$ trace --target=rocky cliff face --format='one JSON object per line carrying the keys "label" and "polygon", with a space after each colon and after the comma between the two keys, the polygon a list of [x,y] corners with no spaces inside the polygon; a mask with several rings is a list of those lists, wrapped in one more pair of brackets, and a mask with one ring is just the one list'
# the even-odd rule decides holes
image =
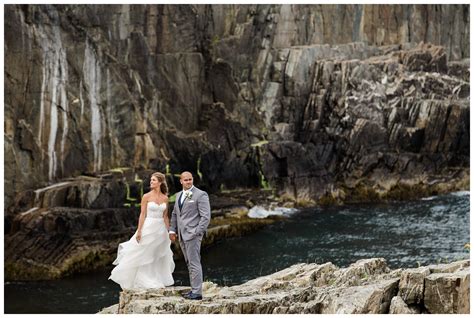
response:
{"label": "rocky cliff face", "polygon": [[119,304],[104,309],[99,313],[155,314],[159,313],[180,314],[186,313],[213,314],[376,314],[427,314],[470,314],[470,265],[469,260],[440,265],[433,265],[417,268],[390,270],[384,259],[368,259],[359,261],[346,268],[338,268],[331,263],[321,264],[297,264],[276,273],[249,281],[241,285],[229,287],[220,287],[210,281],[203,284],[203,301],[191,301],[183,299],[179,294],[190,287],[173,287],[162,289],[142,291],[134,290],[125,290],[121,292]]}
{"label": "rocky cliff face", "polygon": [[[56,277],[109,261],[112,250],[132,232],[137,213],[123,206],[130,202],[130,190],[137,199],[150,170],[166,171],[172,191],[177,189],[173,174],[186,170],[194,172],[196,184],[212,193],[222,189],[271,187],[280,198],[302,204],[409,197],[469,187],[469,5],[5,5],[5,160],[6,256],[11,277]],[[108,233],[108,224],[114,224],[114,234]]]}
{"label": "rocky cliff face", "polygon": [[320,46],[300,47],[279,51],[279,62],[274,62],[274,70],[278,70],[279,65],[285,65],[282,71],[273,72],[274,82],[269,82],[265,92],[273,98],[263,103],[268,120],[273,126],[269,143],[264,146],[264,171],[272,184],[276,184],[290,196],[299,199],[324,197],[330,200],[344,201],[348,198],[366,200],[379,197],[390,197],[400,199],[432,191],[443,192],[446,182],[451,190],[458,179],[467,185],[469,150],[469,84],[467,79],[449,75],[452,69],[442,48],[430,45],[369,47],[362,45],[342,45],[336,47]]}
{"label": "rocky cliff face", "polygon": [[[459,179],[460,169],[468,166],[469,63],[463,62],[469,55],[469,5],[6,5],[5,11],[5,178],[9,184],[5,191],[5,207],[12,209],[17,192],[40,188],[66,177],[95,173],[117,167],[149,168],[164,171],[167,164],[172,172],[187,170],[203,173],[200,184],[212,192],[222,187],[258,187],[262,173],[272,186],[298,200],[316,200],[326,195],[339,200],[352,193],[356,183],[386,191],[406,177],[406,184],[433,184],[442,177]],[[381,184],[371,180],[388,173],[389,177]],[[437,46],[414,46],[420,42],[431,43]]]}

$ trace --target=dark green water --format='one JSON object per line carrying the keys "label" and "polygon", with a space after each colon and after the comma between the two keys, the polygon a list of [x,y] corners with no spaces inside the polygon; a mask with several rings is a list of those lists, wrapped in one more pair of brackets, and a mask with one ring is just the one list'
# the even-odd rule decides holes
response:
{"label": "dark green water", "polygon": [[[362,258],[384,257],[391,268],[408,267],[418,267],[418,262],[422,265],[432,264],[470,257],[463,247],[470,239],[469,214],[470,208],[468,191],[421,200],[399,203],[360,205],[303,210],[284,221],[271,225],[256,233],[245,237],[225,240],[203,251],[202,260],[205,280],[216,282],[220,285],[232,285],[241,283],[259,276],[269,274],[299,262],[314,262],[319,263],[330,262],[342,268]],[[80,275],[55,281],[27,282],[5,282],[5,313],[95,313],[105,307],[117,303],[120,287],[107,279],[112,268],[97,273]],[[174,276],[177,285],[189,285],[184,262],[177,262]]]}

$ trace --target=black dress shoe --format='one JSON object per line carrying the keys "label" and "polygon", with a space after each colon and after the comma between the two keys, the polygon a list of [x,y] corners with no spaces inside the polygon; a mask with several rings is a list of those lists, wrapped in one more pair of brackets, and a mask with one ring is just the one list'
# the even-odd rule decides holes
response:
{"label": "black dress shoe", "polygon": [[189,292],[185,292],[181,293],[181,296],[185,297],[189,296],[192,292],[193,291],[187,291]]}
{"label": "black dress shoe", "polygon": [[198,294],[195,294],[191,292],[191,293],[184,295],[182,296],[185,298],[191,300],[202,300],[202,295]]}

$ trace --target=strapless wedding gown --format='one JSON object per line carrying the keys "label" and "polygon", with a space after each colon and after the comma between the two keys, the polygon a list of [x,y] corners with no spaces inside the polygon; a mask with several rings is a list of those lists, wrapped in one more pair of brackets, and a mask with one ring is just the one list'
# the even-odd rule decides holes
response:
{"label": "strapless wedding gown", "polygon": [[148,202],[147,207],[147,214],[142,229],[142,236],[140,242],[136,242],[136,232],[129,241],[119,244],[118,248],[117,257],[113,264],[117,266],[113,269],[109,278],[119,284],[122,289],[141,289],[160,288],[173,285],[174,281],[172,276],[175,266],[171,249],[171,242],[163,218],[163,212],[166,207],[165,203],[159,204],[152,202]]}

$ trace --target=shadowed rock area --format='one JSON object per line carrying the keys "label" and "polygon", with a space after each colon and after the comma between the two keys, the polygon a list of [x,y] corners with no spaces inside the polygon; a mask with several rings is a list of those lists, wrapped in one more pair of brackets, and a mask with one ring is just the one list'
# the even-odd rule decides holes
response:
{"label": "shadowed rock area", "polygon": [[430,45],[406,46],[371,47],[361,44],[334,46],[308,46],[279,51],[276,63],[286,65],[284,71],[274,74],[275,82],[270,82],[267,91],[273,98],[264,103],[268,121],[273,124],[270,141],[263,146],[263,170],[271,183],[289,197],[299,200],[318,200],[324,202],[370,201],[382,199],[405,199],[467,187],[468,183],[469,169],[466,164],[469,160],[469,82],[464,79],[448,75],[450,67],[443,48]]}
{"label": "shadowed rock area", "polygon": [[297,264],[278,272],[249,281],[241,285],[229,287],[221,287],[211,282],[204,282],[202,301],[190,301],[182,298],[179,293],[190,289],[185,287],[172,287],[163,289],[143,291],[126,290],[121,292],[119,304],[104,309],[98,313],[154,314],[158,313],[181,314],[199,313],[204,314],[214,313],[225,314],[288,314],[292,313],[323,314],[378,314],[395,313],[412,314],[417,313],[430,314],[468,314],[470,310],[469,300],[470,294],[470,260],[459,261],[449,264],[431,265],[414,269],[402,269],[390,270],[382,257],[358,261],[346,268],[339,268],[331,263],[319,264]]}
{"label": "shadowed rock area", "polygon": [[[102,175],[98,178],[88,177],[80,177],[38,190],[29,195],[35,200],[18,200],[17,205],[19,210],[24,209],[28,210],[6,219],[5,252],[5,277],[9,280],[28,280],[55,279],[81,272],[89,272],[111,264],[116,257],[118,244],[129,239],[136,232],[140,210],[138,206],[124,206],[124,202],[140,201],[140,194],[143,190],[143,180],[137,179],[135,172],[125,169]],[[207,246],[221,239],[245,235],[275,221],[275,219],[253,219],[248,217],[249,209],[257,204],[265,204],[270,194],[265,192],[238,191],[211,197],[213,203],[211,223],[202,245]],[[182,253],[177,243],[172,245],[174,258],[182,258]],[[138,174],[149,180],[150,171],[143,171]],[[33,206],[23,205],[29,203],[34,202]]]}

